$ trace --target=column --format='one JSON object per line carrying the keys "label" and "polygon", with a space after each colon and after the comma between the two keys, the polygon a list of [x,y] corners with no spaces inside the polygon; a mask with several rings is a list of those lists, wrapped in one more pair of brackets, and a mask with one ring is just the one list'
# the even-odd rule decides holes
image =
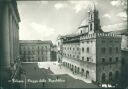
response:
{"label": "column", "polygon": [[8,6],[9,2],[5,1],[7,2],[2,2],[1,0],[0,5],[0,50],[1,48],[0,53],[0,77],[2,85],[5,86],[4,84],[6,84],[7,87],[8,83],[7,85],[8,82],[7,81],[9,77],[10,73],[9,75],[10,71],[9,73],[10,63],[10,43],[9,39],[10,40],[9,25],[9,10]]}
{"label": "column", "polygon": [[8,3],[0,3],[1,4],[0,7],[0,13],[1,11],[0,16],[0,34],[1,38],[0,36],[1,41],[0,44],[1,48],[0,55],[1,53],[0,58],[0,66],[5,68],[9,68],[10,66],[10,44],[9,37],[10,39],[9,35],[10,37],[9,30],[9,20],[8,7]]}
{"label": "column", "polygon": [[10,47],[11,52],[11,56],[10,63],[13,64],[14,64],[14,59],[13,52],[14,54],[13,49],[14,45],[13,44],[13,27],[12,29],[13,25],[12,21],[13,19],[11,13],[8,14],[10,14],[9,17],[10,29],[10,45],[11,49]]}

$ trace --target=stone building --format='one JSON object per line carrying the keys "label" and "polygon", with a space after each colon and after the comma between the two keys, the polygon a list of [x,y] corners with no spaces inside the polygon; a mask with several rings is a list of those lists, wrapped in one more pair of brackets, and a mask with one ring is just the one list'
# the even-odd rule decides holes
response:
{"label": "stone building", "polygon": [[22,61],[25,62],[38,62],[51,61],[52,53],[51,54],[52,45],[53,47],[52,41],[48,41],[34,40],[20,40],[20,56]]}
{"label": "stone building", "polygon": [[97,9],[96,10],[95,5],[92,5],[90,9],[89,7],[88,15],[86,18],[78,28],[78,33],[62,36],[59,37],[59,44],[61,43],[60,47],[59,47],[62,54],[62,61],[63,65],[67,67],[73,71],[73,73],[80,75],[89,80],[94,82],[101,83],[110,83],[115,82],[120,79],[121,71],[121,37],[117,35],[111,33],[103,32],[100,25],[99,13]]}
{"label": "stone building", "polygon": [[62,61],[62,49],[63,41],[62,36],[58,36],[57,41],[57,60],[60,64]]}
{"label": "stone building", "polygon": [[[4,83],[5,85],[7,88],[8,84],[7,80],[13,78],[15,78],[17,74],[19,69],[18,70],[19,66],[19,58],[20,60],[19,55],[19,24],[20,20],[19,13],[17,8],[17,4],[15,0],[1,0],[0,3],[0,30],[1,28],[0,33],[0,40],[1,38],[0,47],[1,48],[0,55],[0,78],[2,82],[1,84],[3,84],[0,86],[4,86]],[[5,83],[3,82],[7,82]]]}
{"label": "stone building", "polygon": [[57,46],[55,45],[53,45],[51,49],[51,61],[57,61]]}
{"label": "stone building", "polygon": [[122,37],[121,44],[121,55],[122,63],[121,61],[122,65],[122,81],[121,82],[123,87],[127,87],[128,85],[128,33],[127,29],[121,29],[123,30],[115,31],[110,32],[121,36]]}

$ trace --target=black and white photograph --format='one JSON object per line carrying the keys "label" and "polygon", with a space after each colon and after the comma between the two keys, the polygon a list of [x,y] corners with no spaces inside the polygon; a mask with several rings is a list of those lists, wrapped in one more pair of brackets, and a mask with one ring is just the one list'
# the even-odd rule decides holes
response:
{"label": "black and white photograph", "polygon": [[58,89],[81,89],[100,89],[98,88],[105,89],[109,88],[116,89],[128,89],[128,37],[127,14],[128,16],[127,0],[0,0],[0,89]]}

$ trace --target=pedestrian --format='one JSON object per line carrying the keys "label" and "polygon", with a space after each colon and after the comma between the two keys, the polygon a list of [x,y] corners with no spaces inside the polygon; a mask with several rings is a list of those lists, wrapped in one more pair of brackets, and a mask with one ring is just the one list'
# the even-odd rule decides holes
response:
{"label": "pedestrian", "polygon": [[45,83],[43,81],[43,87],[45,87]]}

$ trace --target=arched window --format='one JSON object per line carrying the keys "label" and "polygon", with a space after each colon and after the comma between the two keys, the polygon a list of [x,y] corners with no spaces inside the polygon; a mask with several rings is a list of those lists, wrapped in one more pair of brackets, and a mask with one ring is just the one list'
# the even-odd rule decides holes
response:
{"label": "arched window", "polygon": [[102,75],[102,83],[104,83],[106,79],[106,76],[104,72]]}
{"label": "arched window", "polygon": [[87,53],[89,53],[89,47],[87,47]]}

